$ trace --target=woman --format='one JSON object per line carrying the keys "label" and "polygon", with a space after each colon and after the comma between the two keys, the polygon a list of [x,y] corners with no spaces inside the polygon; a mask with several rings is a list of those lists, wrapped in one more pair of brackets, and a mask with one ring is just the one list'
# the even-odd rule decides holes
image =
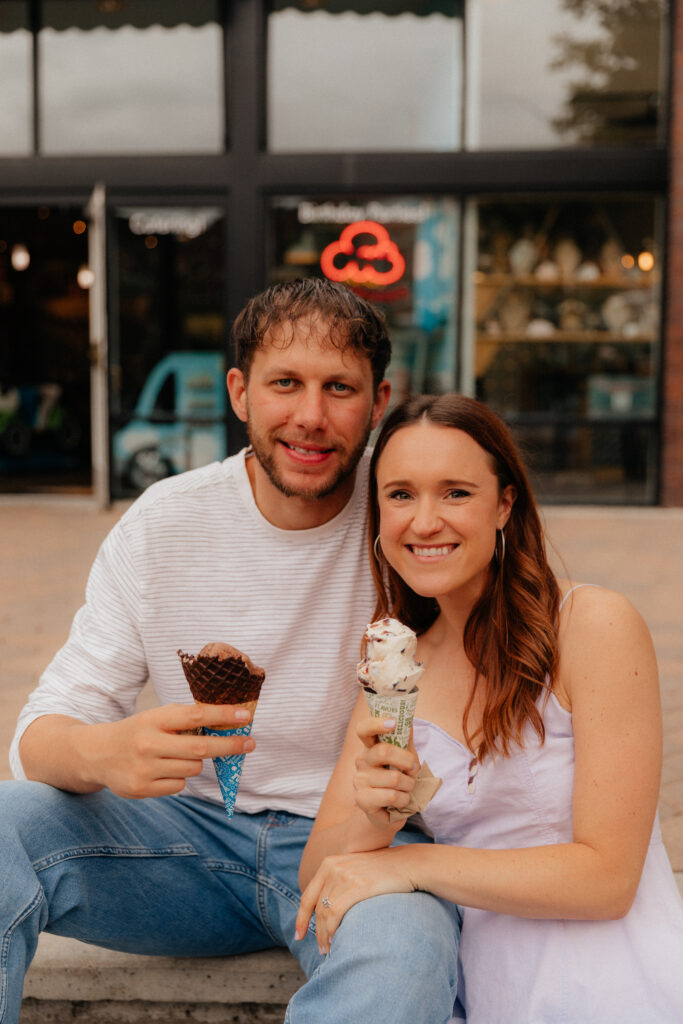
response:
{"label": "woman", "polygon": [[[379,617],[393,615],[419,633],[417,657],[424,663],[412,746],[406,752],[380,740],[394,723],[369,718],[361,695],[301,865],[302,902],[296,932],[303,935],[314,909],[320,948],[327,953],[343,915],[358,901],[384,893],[423,890],[462,907],[459,996],[468,1024],[539,1022],[680,1024],[683,1019],[683,909],[655,818],[661,765],[661,715],[655,654],[644,621],[624,597],[599,587],[556,579],[548,566],[540,520],[521,460],[504,424],[483,405],[464,396],[411,398],[389,416],[377,442],[371,468],[371,528]],[[402,822],[390,822],[387,807],[406,807],[420,758],[444,783],[421,816],[435,844],[390,846]]]}

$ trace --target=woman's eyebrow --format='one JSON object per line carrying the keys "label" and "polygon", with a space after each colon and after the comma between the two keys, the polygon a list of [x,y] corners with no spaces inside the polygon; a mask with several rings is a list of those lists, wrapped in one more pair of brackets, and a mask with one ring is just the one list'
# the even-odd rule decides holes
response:
{"label": "woman's eyebrow", "polygon": [[[462,479],[455,479],[447,478],[436,482],[438,487],[462,487],[475,488],[479,486],[476,482]],[[382,485],[382,489],[401,487],[409,487],[414,485],[413,481],[406,478],[387,481]]]}

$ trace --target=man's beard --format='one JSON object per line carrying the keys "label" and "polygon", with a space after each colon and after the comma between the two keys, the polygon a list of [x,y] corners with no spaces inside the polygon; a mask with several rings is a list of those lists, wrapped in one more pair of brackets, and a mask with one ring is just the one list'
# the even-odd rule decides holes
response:
{"label": "man's beard", "polygon": [[273,485],[286,497],[299,497],[313,499],[322,499],[332,494],[353,474],[360,460],[367,445],[372,428],[370,421],[366,426],[363,438],[354,449],[342,459],[334,476],[330,481],[317,487],[289,487],[281,477],[276,466],[274,454],[266,446],[253,430],[249,416],[247,422],[247,431],[250,444],[256,458]]}

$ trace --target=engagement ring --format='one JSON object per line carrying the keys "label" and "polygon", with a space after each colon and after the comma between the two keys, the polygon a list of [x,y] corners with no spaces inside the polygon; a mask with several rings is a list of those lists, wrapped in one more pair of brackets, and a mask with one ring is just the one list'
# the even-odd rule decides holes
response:
{"label": "engagement ring", "polygon": [[327,896],[323,896],[321,900],[321,906],[325,907],[326,908],[331,909],[332,905],[331,901],[330,900]]}

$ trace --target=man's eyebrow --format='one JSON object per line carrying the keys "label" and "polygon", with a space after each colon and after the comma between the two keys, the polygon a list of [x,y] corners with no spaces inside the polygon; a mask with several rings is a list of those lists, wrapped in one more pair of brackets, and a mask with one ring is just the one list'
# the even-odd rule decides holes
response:
{"label": "man's eyebrow", "polygon": [[[339,370],[328,374],[321,378],[323,381],[338,381],[348,383],[356,383],[363,378],[363,375],[350,369],[342,368]],[[269,377],[284,378],[294,378],[298,379],[301,373],[301,369],[297,370],[289,368],[284,364],[283,365],[271,367],[268,372]]]}

